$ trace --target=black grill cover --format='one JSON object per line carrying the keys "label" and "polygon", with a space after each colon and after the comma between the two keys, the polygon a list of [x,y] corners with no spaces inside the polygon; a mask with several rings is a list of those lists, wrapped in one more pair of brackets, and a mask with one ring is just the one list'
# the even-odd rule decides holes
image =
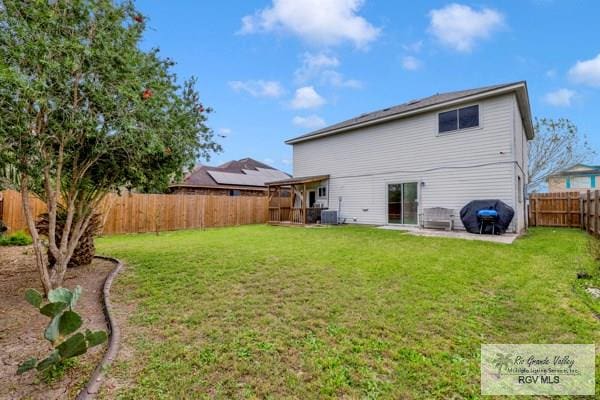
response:
{"label": "black grill cover", "polygon": [[[478,211],[484,209],[491,209],[497,211],[498,215],[498,219],[495,225],[495,231],[500,234],[505,232],[507,230],[514,215],[514,210],[503,201],[491,199],[493,200],[474,200],[465,205],[460,212],[460,218],[466,230],[471,233],[479,233],[480,229],[477,214]],[[491,226],[484,232],[485,233],[491,233]]]}

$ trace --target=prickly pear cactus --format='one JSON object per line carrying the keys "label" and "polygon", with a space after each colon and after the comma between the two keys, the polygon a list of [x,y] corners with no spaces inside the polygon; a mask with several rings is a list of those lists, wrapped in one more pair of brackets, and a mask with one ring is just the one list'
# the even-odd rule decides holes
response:
{"label": "prickly pear cactus", "polygon": [[48,302],[44,305],[43,296],[34,289],[28,289],[25,293],[25,300],[34,307],[38,309],[40,313],[50,318],[50,322],[44,331],[44,338],[50,342],[55,349],[44,359],[31,358],[19,365],[17,371],[19,375],[35,368],[39,371],[44,370],[67,359],[84,354],[90,348],[101,344],[107,340],[107,333],[103,331],[93,331],[77,332],[83,323],[81,316],[73,310],[82,293],[82,287],[78,286],[73,290],[59,288],[52,290],[48,293]]}

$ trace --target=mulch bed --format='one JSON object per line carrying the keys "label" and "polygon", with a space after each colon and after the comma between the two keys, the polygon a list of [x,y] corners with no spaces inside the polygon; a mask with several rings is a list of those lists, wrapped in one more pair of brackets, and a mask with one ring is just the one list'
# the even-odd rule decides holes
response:
{"label": "mulch bed", "polygon": [[[43,358],[50,353],[51,344],[43,338],[43,332],[49,320],[26,302],[23,296],[26,288],[34,288],[42,292],[32,248],[28,247],[0,247],[0,399],[57,399],[74,398],[79,390],[86,382],[105,351],[107,345],[97,346],[76,360],[74,366],[66,370],[65,375],[52,379],[42,379],[42,375],[36,371],[31,371],[20,376],[16,375],[17,365],[31,357]],[[68,270],[63,286],[71,289],[79,284],[83,289],[82,296],[75,309],[84,319],[83,329],[88,328],[92,330],[107,329],[101,301],[102,286],[106,277],[115,266],[109,261],[95,259],[92,264]]]}

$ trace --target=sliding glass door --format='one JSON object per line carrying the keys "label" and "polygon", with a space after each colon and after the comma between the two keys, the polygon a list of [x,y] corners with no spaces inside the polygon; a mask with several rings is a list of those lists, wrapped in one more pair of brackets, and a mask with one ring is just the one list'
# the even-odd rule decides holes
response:
{"label": "sliding glass door", "polygon": [[418,186],[417,182],[406,182],[408,183],[388,184],[388,223],[393,224],[397,224],[418,225]]}

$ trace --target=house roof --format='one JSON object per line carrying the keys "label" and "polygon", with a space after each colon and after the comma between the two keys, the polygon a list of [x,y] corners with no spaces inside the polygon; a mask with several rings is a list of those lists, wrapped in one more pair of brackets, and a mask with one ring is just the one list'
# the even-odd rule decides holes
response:
{"label": "house roof", "polygon": [[514,92],[517,94],[517,99],[528,139],[533,139],[534,135],[526,81],[517,82],[495,85],[465,90],[436,94],[431,96],[375,111],[362,114],[358,116],[286,141],[285,144],[293,144],[335,134],[370,125],[410,116],[445,107],[457,103]]}
{"label": "house roof", "polygon": [[220,188],[227,189],[234,188],[242,190],[253,190],[266,187],[265,182],[280,179],[288,179],[289,175],[268,165],[250,158],[230,161],[216,167],[210,166],[200,165],[195,168],[184,178],[183,182],[170,185],[170,187],[207,188]]}
{"label": "house roof", "polygon": [[600,174],[600,165],[592,165],[579,163],[570,167],[557,172],[553,174],[548,175],[546,179],[551,177],[566,176],[588,175],[593,174]]}

